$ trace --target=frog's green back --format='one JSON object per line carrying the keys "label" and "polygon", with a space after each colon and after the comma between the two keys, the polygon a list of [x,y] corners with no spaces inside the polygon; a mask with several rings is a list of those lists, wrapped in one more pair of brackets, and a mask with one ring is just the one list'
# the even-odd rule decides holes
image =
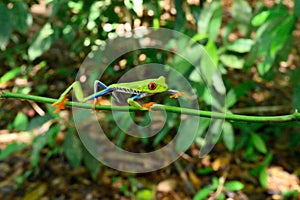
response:
{"label": "frog's green back", "polygon": [[[117,88],[122,89],[135,90],[140,93],[159,93],[168,90],[168,86],[165,81],[165,77],[161,76],[159,78],[155,79],[148,79],[139,81],[124,83],[113,84],[108,87],[113,88]],[[155,89],[149,89],[149,85],[150,83],[153,84],[154,82],[155,86]]]}

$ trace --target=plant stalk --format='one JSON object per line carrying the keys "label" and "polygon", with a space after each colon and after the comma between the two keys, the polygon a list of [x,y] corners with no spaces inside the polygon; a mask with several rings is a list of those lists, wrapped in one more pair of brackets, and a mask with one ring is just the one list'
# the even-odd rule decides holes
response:
{"label": "plant stalk", "polygon": [[[214,118],[223,119],[231,121],[255,122],[259,122],[263,123],[268,122],[283,122],[300,121],[300,114],[296,111],[293,113],[285,115],[273,116],[254,116],[235,114],[215,112],[185,108],[178,107],[158,104],[154,104],[151,108],[151,110],[156,111],[164,110],[168,112],[178,113],[182,114],[191,115],[209,118]],[[142,111],[134,107],[130,106],[122,106],[100,105],[96,105],[94,108],[92,104],[74,102],[68,101],[70,102],[66,102],[66,106],[70,107],[74,106],[75,107],[89,109],[93,108],[99,110],[131,111],[132,112],[148,112],[146,111]],[[44,103],[53,103],[57,101],[57,99],[31,95],[17,93],[7,92],[0,92],[0,98],[13,98],[18,99],[29,100]]]}

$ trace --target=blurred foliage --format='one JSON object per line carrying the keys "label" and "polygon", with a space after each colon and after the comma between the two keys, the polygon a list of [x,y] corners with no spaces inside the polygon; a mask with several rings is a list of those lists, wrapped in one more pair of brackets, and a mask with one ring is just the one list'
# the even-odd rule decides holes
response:
{"label": "blurred foliage", "polygon": [[[119,1],[47,0],[42,12],[34,11],[39,1],[27,0],[2,0],[0,4],[0,60],[2,64],[0,70],[0,84],[1,88],[23,93],[28,93],[56,97],[73,81],[77,68],[90,51],[105,43],[105,39],[114,39],[120,34],[141,26],[170,28],[191,36],[194,40],[203,45],[213,61],[222,73],[227,90],[226,111],[231,113],[233,108],[245,108],[259,105],[268,106],[283,104],[291,107],[290,112],[300,108],[300,72],[298,68],[282,73],[282,63],[287,63],[294,43],[293,32],[300,14],[300,4],[298,0],[294,0],[294,7],[290,8],[281,1],[268,7],[260,1],[236,0],[229,6],[217,0],[211,2],[185,1],[180,0],[168,1],[133,0]],[[31,115],[22,106],[13,104],[9,107],[4,107],[0,115],[2,120],[0,127],[13,131],[33,133],[38,128],[46,126],[39,135],[34,137],[31,147],[30,160],[31,168],[16,180],[19,185],[33,174],[38,173],[42,155],[46,160],[64,155],[74,168],[84,165],[90,172],[92,178],[96,179],[102,166],[84,147],[78,137],[72,121],[53,114],[53,107],[41,105],[41,111]],[[288,144],[282,149],[291,149],[299,147],[299,122],[281,125],[273,124],[249,124],[233,122],[225,122],[223,130],[222,141],[228,151],[238,153],[245,162],[257,162],[257,166],[252,168],[250,174],[256,177],[262,187],[267,187],[267,169],[274,156],[270,151],[270,143],[283,139]],[[156,62],[172,66],[190,80],[191,85],[197,90],[198,98],[202,109],[210,109],[211,97],[206,87],[189,64],[165,52],[154,52],[150,50],[143,52],[147,57],[144,62],[139,59],[140,52],[124,55],[125,64],[119,60],[114,63],[117,68],[108,69],[107,84],[115,82],[121,74],[138,64]],[[178,116],[168,113],[168,120],[165,126],[153,139],[142,139],[137,148],[150,149],[164,145],[169,141],[179,120]],[[108,136],[120,147],[128,145],[125,134],[117,126],[109,125],[114,119],[109,114],[103,123],[110,132]],[[138,199],[149,199],[153,197],[153,191],[146,189],[139,190],[132,179],[129,184],[121,187],[125,196],[134,196]],[[195,194],[194,199],[205,199],[217,190],[221,184],[219,178],[213,177],[210,184],[203,187]],[[223,191],[219,191],[217,199],[225,199],[225,195],[230,192],[244,189],[244,184],[236,180],[230,180],[224,183]],[[25,149],[26,145],[22,143],[12,143],[0,152],[0,162],[13,153]],[[255,95],[268,89],[268,85],[274,85],[282,88],[273,88],[274,95],[262,102],[255,99]],[[203,119],[195,145],[201,145],[201,137],[210,124],[208,119]],[[198,59],[193,48],[186,49],[187,56]],[[211,168],[199,169],[199,174],[211,174]],[[139,123],[148,123],[147,116],[138,116]],[[287,197],[296,197],[296,192],[287,191],[283,194]],[[180,40],[180,45],[185,48],[191,41]],[[278,98],[276,91],[291,95]],[[59,141],[58,136],[61,132],[65,133],[63,142]],[[127,119],[120,119],[120,123],[127,124]],[[281,81],[284,76],[288,81]]]}

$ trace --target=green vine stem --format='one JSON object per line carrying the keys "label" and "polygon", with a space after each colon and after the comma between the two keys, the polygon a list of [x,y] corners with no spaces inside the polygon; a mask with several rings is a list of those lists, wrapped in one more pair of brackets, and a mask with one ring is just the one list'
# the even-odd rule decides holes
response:
{"label": "green vine stem", "polygon": [[[158,104],[155,104],[150,108],[155,111],[164,110],[168,112],[179,113],[184,114],[204,117],[209,118],[216,118],[235,121],[254,122],[283,122],[300,121],[300,114],[296,110],[294,113],[285,115],[275,116],[252,116],[236,114],[212,112],[208,111],[177,107]],[[13,98],[26,100],[30,100],[43,103],[54,103],[57,99],[31,95],[17,93],[7,92],[0,92],[0,98]],[[120,106],[102,105],[100,106],[96,106],[95,109],[100,110],[132,111],[133,112],[145,112],[131,106]],[[74,106],[75,107],[82,108],[91,109],[93,105],[84,103],[74,102],[66,102],[66,106],[70,107]]]}

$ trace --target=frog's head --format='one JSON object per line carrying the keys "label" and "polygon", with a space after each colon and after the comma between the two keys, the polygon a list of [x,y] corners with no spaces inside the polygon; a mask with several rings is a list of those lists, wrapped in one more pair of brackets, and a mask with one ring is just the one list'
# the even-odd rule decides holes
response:
{"label": "frog's head", "polygon": [[149,93],[158,93],[163,92],[167,90],[168,90],[168,85],[166,83],[165,77],[163,76],[158,77],[160,78],[154,79],[149,79],[145,82],[146,86],[144,86],[144,90]]}

